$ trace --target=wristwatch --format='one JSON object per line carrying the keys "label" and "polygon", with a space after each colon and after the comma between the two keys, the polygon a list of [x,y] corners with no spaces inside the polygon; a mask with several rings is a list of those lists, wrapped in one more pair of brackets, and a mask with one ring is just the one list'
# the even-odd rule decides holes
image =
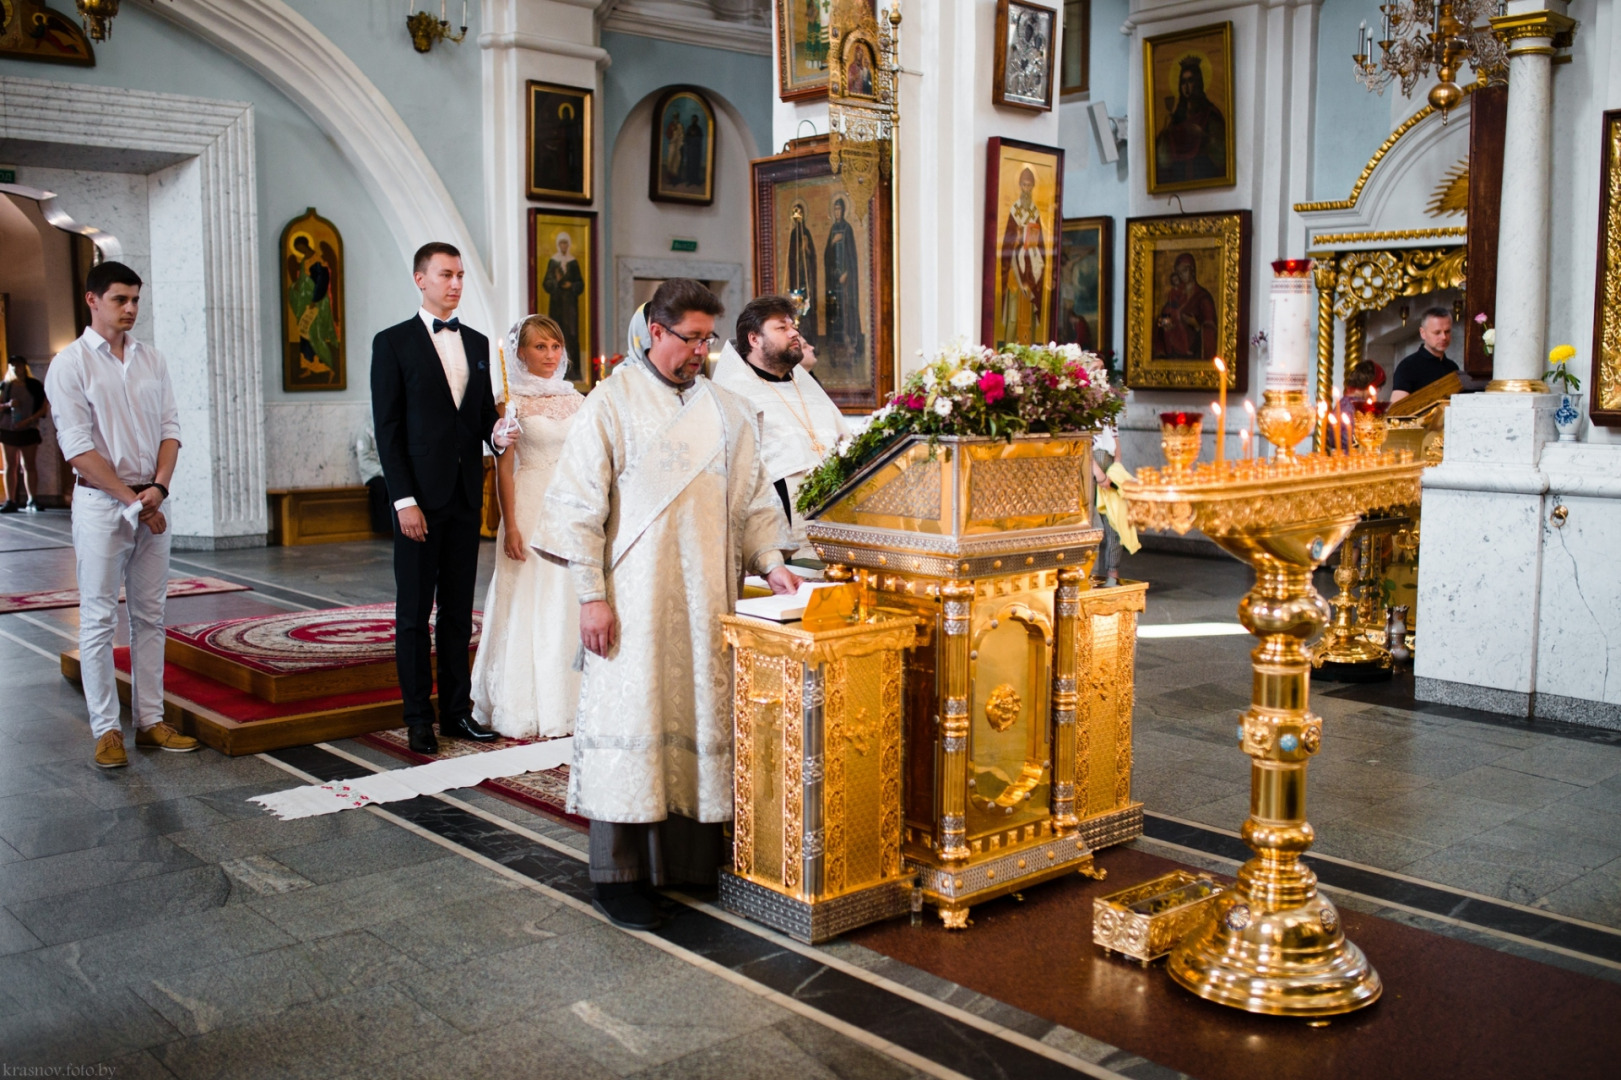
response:
{"label": "wristwatch", "polygon": [[152,486],[159,490],[166,501],[169,496],[169,491],[166,486],[161,483],[154,481]]}

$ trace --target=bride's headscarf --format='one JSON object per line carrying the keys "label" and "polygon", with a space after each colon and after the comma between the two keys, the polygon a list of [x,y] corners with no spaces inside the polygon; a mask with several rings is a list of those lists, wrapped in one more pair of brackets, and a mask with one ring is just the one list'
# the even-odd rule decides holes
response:
{"label": "bride's headscarf", "polygon": [[647,312],[648,305],[644,303],[636,309],[629,324],[626,351],[626,356],[630,359],[637,360],[651,367],[647,352],[653,342]]}
{"label": "bride's headscarf", "polygon": [[540,316],[529,315],[519,320],[510,329],[507,336],[507,384],[512,396],[527,396],[534,397],[580,395],[578,391],[566,377],[569,361],[566,350],[553,377],[543,378],[532,373],[519,354],[520,343],[524,326]]}

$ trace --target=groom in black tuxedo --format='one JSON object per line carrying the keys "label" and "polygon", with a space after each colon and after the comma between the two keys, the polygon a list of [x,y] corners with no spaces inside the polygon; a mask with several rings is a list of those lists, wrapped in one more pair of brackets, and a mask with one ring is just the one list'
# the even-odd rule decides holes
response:
{"label": "groom in black tuxedo", "polygon": [[397,590],[396,659],[411,750],[436,755],[433,703],[434,658],[429,639],[429,619],[438,596],[436,629],[440,734],[488,742],[498,736],[473,722],[470,699],[469,647],[479,549],[483,477],[482,444],[488,441],[498,454],[512,439],[496,429],[498,421],[491,384],[488,338],[461,324],[454,314],[462,296],[464,272],[458,249],[446,243],[428,243],[415,253],[414,279],[423,296],[420,312],[374,337],[371,371],[372,402],[378,453],[395,512],[394,563]]}

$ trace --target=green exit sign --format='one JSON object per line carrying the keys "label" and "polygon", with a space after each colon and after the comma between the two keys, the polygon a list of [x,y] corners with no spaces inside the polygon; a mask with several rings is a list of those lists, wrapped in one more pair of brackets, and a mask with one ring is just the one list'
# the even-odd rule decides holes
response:
{"label": "green exit sign", "polygon": [[672,238],[671,245],[671,250],[675,252],[696,252],[698,248],[698,243],[696,239],[682,238]]}
{"label": "green exit sign", "polygon": [[0,169],[0,183],[13,184],[16,182],[16,174],[14,169]]}

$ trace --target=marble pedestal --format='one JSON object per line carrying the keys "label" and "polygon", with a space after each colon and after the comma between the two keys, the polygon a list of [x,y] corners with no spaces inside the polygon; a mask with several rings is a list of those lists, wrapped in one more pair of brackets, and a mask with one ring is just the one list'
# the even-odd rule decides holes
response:
{"label": "marble pedestal", "polygon": [[1558,445],[1552,415],[1558,398],[1550,394],[1474,394],[1455,397],[1446,417],[1446,459],[1425,474],[1423,498],[1423,549],[1418,586],[1423,625],[1415,657],[1416,697],[1421,700],[1519,716],[1539,716],[1621,728],[1621,574],[1601,538],[1621,530],[1621,447],[1581,444]]}

